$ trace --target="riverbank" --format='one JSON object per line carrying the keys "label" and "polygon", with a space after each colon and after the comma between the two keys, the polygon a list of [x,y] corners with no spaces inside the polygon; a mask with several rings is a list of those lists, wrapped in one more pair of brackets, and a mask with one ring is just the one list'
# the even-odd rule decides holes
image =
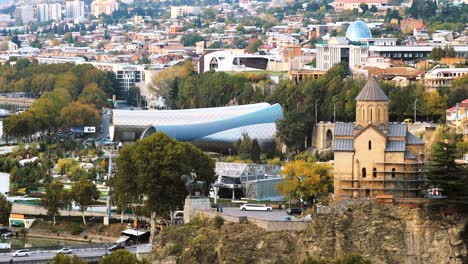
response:
{"label": "riverbank", "polygon": [[93,223],[89,223],[86,225],[79,224],[75,222],[61,221],[57,221],[55,227],[52,222],[41,220],[37,220],[29,230],[28,228],[27,236],[32,237],[63,240],[72,241],[92,243],[112,243],[119,239],[121,232],[127,228],[126,224],[115,223],[108,226],[101,224]]}

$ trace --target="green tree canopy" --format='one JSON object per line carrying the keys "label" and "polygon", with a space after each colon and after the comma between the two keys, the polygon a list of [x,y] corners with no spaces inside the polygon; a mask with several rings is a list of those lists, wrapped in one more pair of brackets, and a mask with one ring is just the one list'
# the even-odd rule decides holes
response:
{"label": "green tree canopy", "polygon": [[83,179],[73,184],[71,189],[70,196],[71,200],[78,206],[82,215],[83,222],[86,226],[86,221],[84,213],[89,206],[96,202],[99,197],[99,192],[95,184],[94,185],[91,181]]}
{"label": "green tree canopy", "polygon": [[[117,168],[117,172],[112,180],[113,194],[117,196],[122,195],[126,197],[131,197],[132,202],[142,195],[147,198],[144,201],[144,206],[150,214],[152,222],[152,233],[154,236],[155,220],[157,216],[162,216],[168,212],[182,206],[187,190],[184,182],[181,177],[192,172],[195,172],[199,181],[205,181],[207,188],[214,182],[215,178],[213,160],[199,149],[188,143],[179,142],[169,137],[162,132],[158,132],[135,143],[124,147],[120,152],[116,162]],[[123,201],[120,197],[116,201]],[[129,186],[137,188],[128,189]],[[207,193],[208,189],[204,191]]]}
{"label": "green tree canopy", "polygon": [[51,264],[87,264],[88,262],[78,257],[77,255],[69,256],[62,254],[57,254],[52,260]]}
{"label": "green tree canopy", "polygon": [[59,209],[64,207],[68,202],[68,196],[66,191],[65,191],[61,182],[55,181],[45,185],[45,194],[42,200],[44,206],[47,210],[47,214],[53,217],[54,226],[56,222],[55,219],[59,214]]}
{"label": "green tree canopy", "polygon": [[431,187],[438,187],[443,189],[443,191],[449,199],[454,199],[458,197],[466,197],[468,194],[468,170],[455,162],[455,159],[461,158],[456,156],[456,141],[454,135],[448,135],[445,139],[437,142],[433,146],[429,164],[428,177],[428,185]]}
{"label": "green tree canopy", "polygon": [[10,215],[12,207],[12,205],[6,198],[3,194],[0,194],[0,224],[4,225],[8,225]]}

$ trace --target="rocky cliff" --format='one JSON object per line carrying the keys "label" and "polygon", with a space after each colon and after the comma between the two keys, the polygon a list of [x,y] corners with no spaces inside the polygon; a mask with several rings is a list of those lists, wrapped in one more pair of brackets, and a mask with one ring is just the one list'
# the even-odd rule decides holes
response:
{"label": "rocky cliff", "polygon": [[422,263],[426,264],[455,263],[468,263],[467,254],[467,219],[456,213],[442,215],[439,209],[435,211],[366,203],[337,205],[331,213],[315,216],[308,229],[301,233],[287,232],[267,232],[251,224],[239,224],[227,223],[218,229],[207,220],[199,220],[195,224],[171,227],[163,231],[156,244],[153,256],[157,263],[300,263],[309,257],[320,258],[330,261],[340,256],[350,253],[360,254],[374,263]]}
{"label": "rocky cliff", "polygon": [[388,205],[374,205],[367,203],[357,205],[347,206],[342,210],[337,210],[333,213],[325,215],[319,215],[314,218],[308,230],[302,234],[299,243],[303,254],[321,258],[330,259],[351,252],[359,253],[374,263],[422,263],[426,264],[435,263],[467,263],[467,248],[466,233],[467,219],[458,213],[454,213],[447,215],[442,215],[440,210],[420,209],[413,209]]}

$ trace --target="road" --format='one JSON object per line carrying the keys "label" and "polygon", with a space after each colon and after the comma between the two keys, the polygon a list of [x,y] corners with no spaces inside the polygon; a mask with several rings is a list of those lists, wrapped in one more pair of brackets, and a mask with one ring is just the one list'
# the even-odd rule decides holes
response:
{"label": "road", "polygon": [[106,110],[105,113],[102,114],[102,128],[103,128],[102,132],[99,132],[99,127],[98,129],[98,133],[96,133],[97,137],[96,139],[98,140],[101,139],[105,140],[109,134],[110,137],[109,131],[110,121],[110,114],[107,113],[111,110]]}
{"label": "road", "polygon": [[[288,216],[285,210],[277,210],[275,209],[270,212],[262,211],[242,211],[238,208],[232,207],[228,207],[230,208],[223,208],[223,214],[226,214],[234,216],[243,216],[266,220],[282,220],[282,217],[287,216]],[[295,217],[291,215],[292,221],[298,220],[300,220]]]}
{"label": "road", "polygon": [[[29,257],[11,257],[11,253],[0,254],[0,263],[8,263],[12,259],[15,261],[19,261],[42,260],[51,260],[56,254],[56,250],[52,250],[50,251],[32,252]],[[73,250],[73,254],[83,258],[87,258],[100,257],[106,254],[110,254],[110,252],[107,252],[106,248],[90,248],[86,249],[77,249]],[[138,253],[146,254],[150,252],[152,247],[151,244],[143,244],[138,246]],[[126,249],[135,254],[136,254],[137,248],[135,245]]]}

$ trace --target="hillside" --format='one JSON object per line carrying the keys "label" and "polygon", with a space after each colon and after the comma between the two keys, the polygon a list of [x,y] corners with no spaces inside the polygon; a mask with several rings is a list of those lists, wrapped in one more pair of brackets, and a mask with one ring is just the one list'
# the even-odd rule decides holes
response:
{"label": "hillside", "polygon": [[424,210],[384,205],[365,204],[340,206],[334,213],[316,216],[307,230],[299,233],[277,232],[267,232],[251,224],[241,224],[225,223],[219,230],[206,219],[199,219],[193,224],[167,228],[159,235],[153,254],[154,263],[300,263],[309,257],[320,258],[329,261],[349,253],[359,253],[373,263],[435,263],[466,263],[467,247],[466,227],[467,218],[455,213],[449,215],[431,212],[428,208]]}

